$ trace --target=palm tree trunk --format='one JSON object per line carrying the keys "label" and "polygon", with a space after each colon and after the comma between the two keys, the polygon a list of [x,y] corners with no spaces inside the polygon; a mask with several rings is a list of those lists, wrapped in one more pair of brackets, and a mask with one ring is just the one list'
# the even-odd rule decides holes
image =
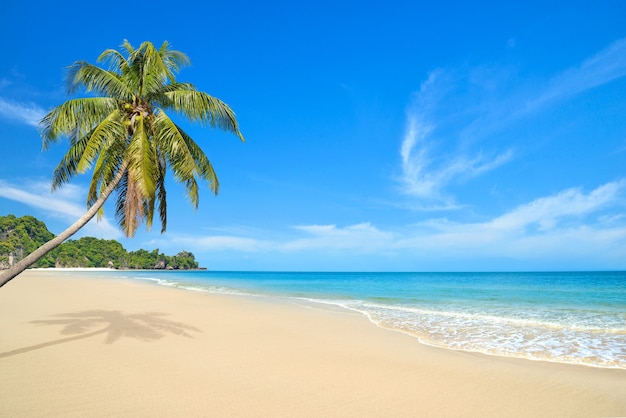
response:
{"label": "palm tree trunk", "polygon": [[73,224],[60,234],[51,240],[47,242],[25,257],[13,266],[6,270],[0,273],[0,287],[3,286],[41,258],[49,252],[57,247],[66,240],[73,235],[92,219],[121,180],[127,169],[127,164],[123,163],[113,180],[105,189],[95,203],[90,207],[86,213]]}

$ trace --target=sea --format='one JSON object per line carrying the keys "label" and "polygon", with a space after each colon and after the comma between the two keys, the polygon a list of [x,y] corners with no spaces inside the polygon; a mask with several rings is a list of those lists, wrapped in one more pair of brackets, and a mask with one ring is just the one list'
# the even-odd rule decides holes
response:
{"label": "sea", "polygon": [[202,292],[287,299],[332,305],[360,313],[376,326],[410,335],[427,345],[490,355],[618,369],[626,369],[626,272],[537,272],[445,273],[281,272],[188,271],[125,271],[90,272],[89,275],[151,281],[156,284]]}

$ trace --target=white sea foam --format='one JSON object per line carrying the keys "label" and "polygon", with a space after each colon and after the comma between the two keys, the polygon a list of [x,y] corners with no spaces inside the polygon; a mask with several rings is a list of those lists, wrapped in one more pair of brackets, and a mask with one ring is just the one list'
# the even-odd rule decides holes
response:
{"label": "white sea foam", "polygon": [[556,362],[606,368],[626,369],[626,322],[622,322],[625,326],[613,328],[596,328],[592,326],[564,325],[558,322],[462,312],[430,310],[410,307],[382,305],[358,300],[333,300],[313,298],[294,298],[315,303],[335,305],[362,314],[379,327],[411,335],[424,344],[442,348],[508,357],[522,358],[530,360]]}
{"label": "white sea foam", "polygon": [[353,301],[340,303],[345,307],[362,313],[372,322],[381,327],[405,333],[416,337],[425,344],[457,350],[476,352],[493,355],[578,364],[600,367],[626,369],[626,327],[602,329],[589,326],[570,326],[551,321],[543,321],[456,312],[436,311],[402,307],[393,307]]}

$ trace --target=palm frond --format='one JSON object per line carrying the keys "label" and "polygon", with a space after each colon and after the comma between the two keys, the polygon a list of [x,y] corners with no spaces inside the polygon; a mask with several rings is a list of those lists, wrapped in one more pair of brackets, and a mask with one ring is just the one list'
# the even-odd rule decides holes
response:
{"label": "palm frond", "polygon": [[99,156],[94,167],[92,178],[87,198],[87,205],[90,206],[99,198],[101,192],[106,189],[117,173],[121,170],[126,170],[127,165],[124,162],[124,155],[126,151],[126,141],[108,141],[108,142]]}
{"label": "palm frond", "polygon": [[183,82],[176,82],[165,85],[159,93],[160,94],[162,94],[173,91],[184,90],[196,91],[197,90],[195,86],[191,83]]}
{"label": "palm frond", "polygon": [[162,155],[158,155],[158,171],[156,179],[156,194],[151,196],[145,196],[144,201],[144,208],[146,227],[150,230],[153,224],[153,219],[155,211],[155,207],[158,204],[160,222],[161,222],[161,233],[165,232],[167,220],[166,215],[165,174],[166,176],[166,163],[164,158]]}
{"label": "palm frond", "polygon": [[162,56],[151,42],[144,42],[137,51],[141,52],[134,58],[139,61],[141,91],[141,95],[149,95],[159,91],[169,82],[175,82],[175,77],[174,72],[167,63],[163,61]]}
{"label": "palm frond", "polygon": [[83,61],[78,61],[69,67],[66,80],[67,84],[68,94],[74,94],[79,88],[84,88],[86,92],[95,92],[104,96],[115,98],[119,100],[132,101],[133,97],[133,92],[123,81],[119,75],[112,71],[109,71]]}
{"label": "palm frond", "polygon": [[155,195],[156,189],[156,180],[158,176],[158,164],[156,151],[146,131],[145,119],[141,117],[137,117],[133,122],[135,131],[128,145],[126,156],[128,162],[129,180],[137,185],[139,192],[145,197],[151,198]]}
{"label": "palm frond", "polygon": [[123,113],[116,109],[92,131],[86,146],[83,151],[81,158],[77,165],[77,172],[83,173],[92,166],[94,161],[102,151],[106,143],[123,141],[126,136],[125,128],[121,121]]}
{"label": "palm frond", "polygon": [[127,68],[127,64],[126,59],[120,52],[114,49],[106,49],[97,59],[97,63],[104,63],[109,62],[109,71],[114,71],[118,74],[123,74],[123,69]]}
{"label": "palm frond", "polygon": [[95,98],[82,98],[69,100],[57,107],[51,110],[40,122],[41,134],[43,141],[43,148],[46,150],[50,142],[55,142],[63,136],[71,135],[77,137],[81,137],[91,130],[118,108],[118,103],[115,99],[102,97]]}
{"label": "palm frond", "polygon": [[160,169],[160,175],[158,179],[157,186],[157,194],[159,214],[161,225],[161,233],[164,233],[166,231],[167,221],[167,204],[166,197],[165,178],[167,170],[167,166],[165,158],[161,154],[159,163]]}
{"label": "palm frond", "polygon": [[187,135],[184,131],[180,130],[181,134],[184,139],[190,154],[199,169],[198,176],[207,181],[211,190],[215,194],[217,194],[219,190],[219,181],[212,164],[198,145],[191,137]]}
{"label": "palm frond", "polygon": [[244,142],[244,138],[239,129],[235,114],[227,104],[216,98],[206,93],[194,90],[182,90],[169,91],[163,94],[170,100],[171,108],[184,115],[192,121],[198,122],[236,134]]}
{"label": "palm frond", "polygon": [[130,56],[134,53],[136,49],[131,45],[129,41],[125,39],[121,45],[121,46],[127,53]]}
{"label": "palm frond", "polygon": [[77,166],[90,138],[86,136],[74,142],[68,151],[64,156],[53,172],[52,179],[51,190],[54,191],[71,180],[73,176],[77,174]]}
{"label": "palm frond", "polygon": [[[159,112],[157,119],[154,124],[155,134],[155,140],[161,145],[161,149],[170,164],[170,167],[177,181],[186,184],[197,176],[208,181],[212,193],[217,193],[219,189],[219,181],[211,163],[202,150],[184,130],[177,125],[163,112]],[[197,199],[193,199],[190,194],[191,203],[196,205]]]}
{"label": "palm frond", "polygon": [[161,150],[169,163],[170,167],[175,179],[184,185],[186,194],[193,207],[197,209],[199,201],[197,177],[208,182],[210,190],[216,194],[219,190],[219,181],[211,163],[204,153],[191,137],[170,119],[162,111],[155,123],[155,140],[161,144]]}
{"label": "palm frond", "polygon": [[186,135],[182,129],[178,126],[163,112],[159,112],[153,125],[154,129],[155,142],[160,143],[161,150],[167,159],[172,165],[172,169],[176,178],[182,181],[187,178],[191,177],[200,172],[200,168],[197,165],[191,154],[184,137]]}
{"label": "palm frond", "polygon": [[[116,115],[112,113],[112,116],[96,127],[93,131],[82,137],[72,139],[70,148],[54,171],[52,181],[52,190],[54,191],[64,184],[68,183],[74,175],[84,172],[90,168],[96,158],[106,155],[106,152],[102,150],[116,140],[118,143],[123,137],[123,128],[120,123],[116,120]],[[94,181],[99,181],[98,177],[94,176]]]}
{"label": "palm frond", "polygon": [[117,188],[118,192],[116,204],[115,216],[120,227],[127,237],[133,237],[137,229],[143,218],[142,208],[142,199],[136,192],[136,188],[133,182],[130,181],[128,172],[126,172]]}
{"label": "palm frond", "polygon": [[171,99],[166,93],[182,90],[183,91],[196,91],[196,87],[192,83],[177,82],[164,85],[160,90],[152,93],[146,96],[146,100],[155,104],[156,107],[159,107],[173,109],[173,104]]}
{"label": "palm frond", "polygon": [[186,180],[185,182],[186,194],[195,210],[199,205],[199,192],[198,185],[196,179],[192,177]]}
{"label": "palm frond", "polygon": [[[159,50],[159,54],[167,67],[171,69],[176,74],[182,67],[191,64],[188,56],[180,51],[174,50],[169,49],[169,43],[166,41],[164,41]],[[174,82],[173,78],[170,82]]]}

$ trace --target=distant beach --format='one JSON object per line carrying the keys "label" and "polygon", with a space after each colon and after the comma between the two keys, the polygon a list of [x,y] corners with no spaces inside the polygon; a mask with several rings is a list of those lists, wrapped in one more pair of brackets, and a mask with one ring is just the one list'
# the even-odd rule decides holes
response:
{"label": "distant beach", "polygon": [[[145,416],[362,416],[482,416],[577,417],[626,415],[626,370],[511,358],[434,347],[422,344],[415,336],[393,331],[395,326],[373,326],[379,318],[368,318],[347,302],[368,301],[368,295],[345,297],[343,306],[307,292],[285,296],[268,288],[228,293],[242,284],[231,288],[216,282],[212,291],[188,291],[199,284],[198,276],[209,272],[195,272],[195,279],[169,281],[158,286],[105,271],[29,270],[0,290],[0,368],[3,384],[0,400],[0,416],[22,417]],[[158,276],[146,271],[146,280],[167,280],[168,273]],[[388,306],[399,301],[382,301],[377,305]]]}

